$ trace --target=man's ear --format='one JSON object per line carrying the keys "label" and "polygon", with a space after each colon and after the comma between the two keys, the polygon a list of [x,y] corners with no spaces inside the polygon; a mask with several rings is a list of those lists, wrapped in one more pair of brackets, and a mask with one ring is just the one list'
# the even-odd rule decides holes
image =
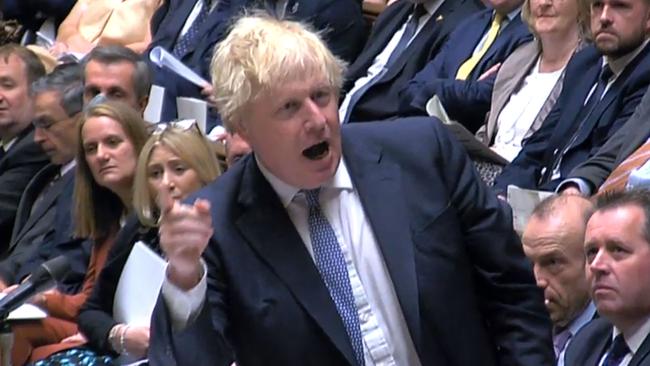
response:
{"label": "man's ear", "polygon": [[149,95],[142,97],[138,103],[139,105],[139,109],[141,113],[143,115],[148,103]]}

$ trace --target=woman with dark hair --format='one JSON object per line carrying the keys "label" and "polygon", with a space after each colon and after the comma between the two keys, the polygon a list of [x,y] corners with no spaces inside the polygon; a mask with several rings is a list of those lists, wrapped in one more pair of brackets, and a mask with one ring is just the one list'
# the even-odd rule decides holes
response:
{"label": "woman with dark hair", "polygon": [[76,321],[79,310],[90,294],[106,259],[107,253],[112,246],[123,219],[132,209],[132,188],[134,179],[137,157],[148,136],[147,126],[138,113],[126,105],[118,102],[108,102],[93,106],[87,111],[78,125],[79,142],[76,159],[77,163],[75,182],[74,203],[75,235],[81,238],[88,238],[93,241],[93,245],[88,267],[81,291],[74,295],[67,295],[55,290],[35,296],[32,302],[48,311],[49,316],[41,321],[14,324],[15,344],[11,359],[14,365],[22,365],[29,360],[34,361],[42,359],[53,353],[84,343],[83,338],[79,336]]}

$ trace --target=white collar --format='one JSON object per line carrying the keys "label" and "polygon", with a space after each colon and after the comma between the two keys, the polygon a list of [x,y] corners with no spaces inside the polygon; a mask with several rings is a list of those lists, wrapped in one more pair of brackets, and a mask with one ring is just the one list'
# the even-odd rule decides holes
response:
{"label": "white collar", "polygon": [[[286,183],[269,171],[254,154],[257,165],[264,176],[270,184],[282,202],[284,209],[291,203],[295,196],[301,189]],[[352,182],[344,160],[342,158],[333,177],[322,185],[323,188],[332,188],[342,190],[353,190]]]}

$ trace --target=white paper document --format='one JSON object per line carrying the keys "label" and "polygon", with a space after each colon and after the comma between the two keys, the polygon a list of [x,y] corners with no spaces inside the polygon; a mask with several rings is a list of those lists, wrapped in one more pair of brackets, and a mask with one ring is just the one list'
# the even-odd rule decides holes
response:
{"label": "white paper document", "polygon": [[164,67],[174,72],[178,75],[192,83],[202,88],[205,85],[210,83],[204,79],[163,48],[159,46],[156,46],[150,52],[149,57],[152,62],[159,67]]}
{"label": "white paper document", "polygon": [[152,85],[150,91],[147,105],[144,111],[143,116],[144,120],[151,123],[157,123],[161,121],[162,109],[165,91],[165,88],[157,85]]}
{"label": "white paper document", "polygon": [[509,185],[507,189],[507,199],[512,209],[513,215],[513,225],[516,232],[522,234],[529,219],[536,205],[546,198],[556,194],[553,192],[523,189],[513,185]]}
{"label": "white paper document", "polygon": [[507,165],[509,161],[495,152],[476,138],[474,134],[473,134],[462,125],[456,121],[450,119],[444,107],[437,96],[434,95],[426,104],[426,109],[429,116],[433,116],[439,119],[447,126],[449,130],[461,143],[465,148],[468,154],[473,158],[479,158],[486,161],[501,165]]}
{"label": "white paper document", "polygon": [[125,265],[119,280],[115,295],[113,307],[113,314],[116,321],[120,323],[124,323],[135,326],[149,326],[152,313],[158,297],[164,276],[166,261],[150,249],[143,243],[139,241],[133,247]]}
{"label": "white paper document", "polygon": [[203,100],[194,98],[186,97],[179,97],[176,99],[177,107],[177,114],[179,119],[192,119],[196,121],[201,131],[205,134],[206,132],[207,110],[207,103]]}
{"label": "white paper document", "polygon": [[[34,305],[29,303],[25,303],[10,313],[6,320],[36,320],[46,318],[47,314],[44,310]],[[0,293],[0,299],[4,298],[8,294]]]}

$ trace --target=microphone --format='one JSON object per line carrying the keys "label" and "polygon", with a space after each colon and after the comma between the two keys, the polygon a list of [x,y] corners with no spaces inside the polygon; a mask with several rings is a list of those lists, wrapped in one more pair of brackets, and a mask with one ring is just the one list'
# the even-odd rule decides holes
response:
{"label": "microphone", "polygon": [[21,284],[13,291],[0,300],[0,320],[6,319],[10,312],[14,310],[20,306],[32,296],[53,286],[56,282],[61,280],[70,269],[70,265],[67,259],[62,255],[43,263],[34,271],[28,279]]}

